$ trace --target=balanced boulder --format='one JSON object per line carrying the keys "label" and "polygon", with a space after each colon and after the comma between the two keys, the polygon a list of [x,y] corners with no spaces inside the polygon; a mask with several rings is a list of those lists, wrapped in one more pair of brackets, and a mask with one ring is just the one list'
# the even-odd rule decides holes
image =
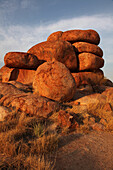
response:
{"label": "balanced boulder", "polygon": [[36,69],[41,63],[35,55],[27,53],[21,52],[10,52],[6,54],[4,58],[4,62],[7,67],[18,68],[32,69]]}
{"label": "balanced boulder", "polygon": [[70,72],[65,65],[59,62],[55,61],[51,62],[47,62],[38,67],[38,68],[36,71],[35,77],[33,83],[34,93],[38,93],[40,95],[48,98],[54,100],[61,102],[67,101],[69,100],[73,97],[76,90],[76,86],[75,81]]}
{"label": "balanced boulder", "polygon": [[98,69],[103,67],[104,63],[104,59],[100,57],[97,56],[97,55],[89,53],[82,53],[78,55],[79,65],[79,71],[88,70],[98,70]]}
{"label": "balanced boulder", "polygon": [[50,61],[56,60],[64,64],[71,70],[75,70],[77,67],[77,59],[75,51],[73,47],[69,42],[63,41],[54,41],[56,42],[50,41],[47,41],[37,44],[28,50],[28,53],[32,53],[32,54],[36,55],[39,60]]}
{"label": "balanced boulder", "polygon": [[76,48],[77,53],[81,53],[86,52],[94,54],[101,57],[103,56],[103,52],[101,48],[98,46],[97,45],[85,42],[76,42],[72,45]]}

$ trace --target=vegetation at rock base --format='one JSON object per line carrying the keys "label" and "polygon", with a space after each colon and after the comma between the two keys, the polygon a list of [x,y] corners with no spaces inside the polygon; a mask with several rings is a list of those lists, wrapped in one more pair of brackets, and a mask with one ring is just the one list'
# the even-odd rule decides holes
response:
{"label": "vegetation at rock base", "polygon": [[62,103],[61,109],[58,111],[52,113],[48,118],[44,118],[36,116],[31,116],[23,112],[15,110],[15,108],[10,106],[10,110],[12,110],[9,115],[6,116],[4,120],[0,122],[0,169],[3,170],[9,169],[10,170],[15,169],[19,170],[21,169],[25,170],[30,169],[49,170],[53,169],[56,161],[57,152],[59,144],[59,140],[62,135],[66,135],[70,133],[85,134],[89,133],[93,131],[104,131],[113,132],[113,111],[112,98],[104,102],[101,100],[97,102],[93,103],[91,97],[91,103],[80,104],[75,101],[66,102]]}
{"label": "vegetation at rock base", "polygon": [[[0,123],[0,168],[1,170],[10,169],[20,170],[21,169],[38,169],[40,170],[53,169],[55,161],[55,153],[57,149],[58,143],[58,138],[56,134],[51,134],[45,130],[46,126],[46,120],[37,118],[38,117],[30,117],[26,115],[23,113],[12,111],[12,113],[7,117],[5,121],[1,122]],[[53,158],[53,154],[54,152],[54,156]]]}

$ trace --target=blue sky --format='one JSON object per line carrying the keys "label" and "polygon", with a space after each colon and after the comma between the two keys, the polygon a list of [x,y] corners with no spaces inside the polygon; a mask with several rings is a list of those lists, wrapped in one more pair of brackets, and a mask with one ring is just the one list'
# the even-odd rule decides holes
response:
{"label": "blue sky", "polygon": [[40,42],[45,41],[50,34],[55,31],[59,30],[64,31],[72,29],[93,29],[97,31],[100,35],[101,41],[99,45],[103,50],[104,53],[105,65],[102,69],[106,77],[111,79],[113,82],[113,0],[0,0],[0,68],[5,64],[3,60],[6,53],[10,51],[22,51],[26,52],[30,47]]}

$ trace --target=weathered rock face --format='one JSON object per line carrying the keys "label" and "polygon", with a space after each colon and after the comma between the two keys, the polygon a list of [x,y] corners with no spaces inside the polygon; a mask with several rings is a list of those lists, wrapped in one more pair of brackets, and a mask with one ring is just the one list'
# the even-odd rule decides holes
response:
{"label": "weathered rock face", "polygon": [[103,52],[101,48],[98,46],[97,45],[85,42],[76,42],[74,43],[73,44],[73,45],[76,49],[78,53],[81,53],[86,52],[94,54],[101,57],[103,56]]}
{"label": "weathered rock face", "polygon": [[88,84],[93,85],[101,83],[100,82],[104,77],[103,71],[101,70],[96,70],[98,71],[90,72],[84,72],[72,73],[73,78],[74,77],[77,87],[81,86],[82,85],[87,85]]}
{"label": "weathered rock face", "polygon": [[6,95],[1,98],[0,102],[3,106],[14,107],[15,107],[17,111],[19,110],[26,113],[27,114],[32,115],[36,115],[40,117],[44,117],[46,118],[53,112],[57,110],[57,112],[60,108],[59,104],[56,102],[55,102],[43,97],[40,97],[40,96],[29,93],[13,94],[12,92],[12,95]]}
{"label": "weathered rock face", "polygon": [[23,91],[26,92],[32,92],[32,86],[30,85],[25,84],[15,81],[10,81],[6,83],[9,83],[13,85],[18,88],[18,89]]}
{"label": "weathered rock face", "polygon": [[34,76],[35,76],[35,72],[37,72],[35,70],[21,69],[20,68],[18,74],[17,79],[14,79],[17,81],[24,84],[32,84]]}
{"label": "weathered rock face", "polygon": [[98,70],[98,69],[103,67],[104,65],[104,59],[100,57],[99,57],[96,55],[89,53],[82,53],[78,55],[79,65],[79,71],[88,70]]}
{"label": "weathered rock face", "polygon": [[53,41],[60,40],[61,37],[63,32],[62,31],[58,31],[53,33],[47,38],[47,41]]}
{"label": "weathered rock face", "polygon": [[6,54],[4,58],[4,62],[7,67],[18,68],[32,69],[36,69],[41,63],[35,55],[27,53],[21,52],[10,52]]}
{"label": "weathered rock face", "polygon": [[44,96],[51,99],[61,102],[70,100],[73,96],[76,90],[76,85],[74,79],[71,74],[69,70],[65,67],[65,65],[61,63],[56,61],[57,62],[47,62],[38,67],[38,69],[37,69],[33,83],[34,92],[37,93],[39,93],[39,95]]}
{"label": "weathered rock face", "polygon": [[18,94],[22,93],[22,91],[21,91],[13,85],[6,83],[1,83],[0,81],[0,93],[2,96],[6,95],[10,95],[15,94],[13,95]]}
{"label": "weathered rock face", "polygon": [[18,69],[14,68],[10,68],[5,66],[3,66],[0,70],[2,81],[3,82],[8,82],[8,81],[17,79],[18,73]]}
{"label": "weathered rock face", "polygon": [[104,94],[107,98],[107,102],[111,103],[113,107],[113,88],[112,87],[110,88],[105,90],[102,94],[103,96]]}
{"label": "weathered rock face", "polygon": [[[61,34],[57,32],[56,31],[56,35],[60,35],[59,36],[57,36],[57,40],[58,38],[65,41],[68,41],[72,43],[80,41],[87,42],[98,45],[100,41],[100,37],[98,33],[94,30],[70,30],[66,31]],[[48,41],[50,39],[54,39],[55,32],[53,35],[53,33],[48,37]]]}
{"label": "weathered rock face", "polygon": [[47,41],[40,43],[34,46],[28,50],[28,53],[32,53],[32,54],[36,55],[39,60],[49,61],[56,60],[64,64],[71,70],[75,70],[77,67],[77,59],[76,54],[73,47],[69,42],[63,41]]}
{"label": "weathered rock face", "polygon": [[96,93],[94,94],[92,94],[88,96],[85,96],[75,101],[78,102],[82,105],[87,105],[88,110],[92,105],[93,108],[94,105],[97,106],[97,104],[105,104],[106,102],[106,96],[103,94],[104,95]]}

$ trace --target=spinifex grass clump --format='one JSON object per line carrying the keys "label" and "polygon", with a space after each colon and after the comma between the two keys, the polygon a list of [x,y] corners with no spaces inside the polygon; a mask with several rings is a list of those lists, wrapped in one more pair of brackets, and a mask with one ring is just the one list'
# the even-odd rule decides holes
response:
{"label": "spinifex grass clump", "polygon": [[46,125],[45,120],[37,118],[38,117],[31,117],[27,116],[23,113],[19,113],[13,112],[4,122],[0,122],[0,168],[1,170],[10,169],[20,170],[20,169],[24,170],[25,169],[37,169],[41,170],[52,169],[54,164],[54,160],[55,160],[52,156],[55,151],[56,151],[58,143],[57,142],[57,138],[56,134],[46,134]]}

